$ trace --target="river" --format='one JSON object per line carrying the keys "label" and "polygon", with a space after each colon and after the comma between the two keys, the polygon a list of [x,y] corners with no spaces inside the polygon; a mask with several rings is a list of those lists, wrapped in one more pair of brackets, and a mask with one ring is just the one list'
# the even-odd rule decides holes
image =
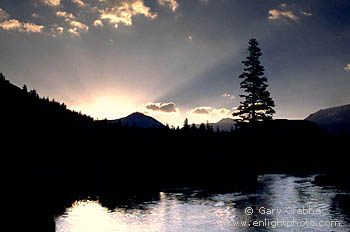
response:
{"label": "river", "polygon": [[187,189],[160,192],[158,200],[152,200],[135,205],[123,205],[112,210],[102,207],[98,201],[77,201],[62,215],[56,218],[56,232],[63,232],[115,232],[205,232],[260,231],[350,231],[350,212],[349,207],[350,193],[331,187],[321,187],[312,183],[314,176],[300,177],[288,175],[263,175],[258,178],[259,184],[254,190],[239,192],[215,194],[209,194],[202,191]]}

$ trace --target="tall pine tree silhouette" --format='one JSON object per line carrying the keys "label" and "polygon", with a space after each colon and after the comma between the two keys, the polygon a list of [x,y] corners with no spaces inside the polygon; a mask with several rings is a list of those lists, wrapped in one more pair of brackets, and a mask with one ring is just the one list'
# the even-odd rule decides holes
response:
{"label": "tall pine tree silhouette", "polygon": [[267,90],[267,79],[264,75],[264,68],[260,63],[259,59],[262,54],[259,44],[256,39],[250,39],[248,50],[249,54],[244,61],[241,62],[245,65],[244,72],[238,77],[244,79],[240,84],[241,88],[244,89],[245,94],[239,96],[245,99],[241,102],[236,111],[232,115],[240,118],[236,120],[239,126],[243,123],[248,123],[253,124],[259,121],[271,120],[273,115],[276,111],[272,108],[275,106],[274,102],[270,96],[270,94]]}

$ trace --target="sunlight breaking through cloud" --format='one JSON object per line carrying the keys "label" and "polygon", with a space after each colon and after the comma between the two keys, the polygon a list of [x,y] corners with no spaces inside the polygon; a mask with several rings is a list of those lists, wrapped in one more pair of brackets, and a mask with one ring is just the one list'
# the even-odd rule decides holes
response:
{"label": "sunlight breaking through cloud", "polygon": [[[167,122],[166,117],[173,117],[177,125],[182,125],[188,111],[200,106],[210,106],[216,109],[225,108],[230,109],[238,103],[239,81],[236,77],[241,73],[241,55],[246,43],[245,39],[253,35],[261,41],[262,47],[271,84],[278,106],[279,117],[304,118],[309,112],[308,102],[299,99],[311,99],[319,104],[325,102],[330,105],[339,99],[339,104],[345,104],[348,97],[348,92],[340,80],[346,80],[350,72],[350,66],[343,54],[347,54],[346,39],[342,25],[332,25],[337,28],[333,30],[321,27],[334,15],[325,16],[318,3],[295,2],[291,3],[287,1],[257,3],[252,0],[235,2],[227,1],[199,0],[194,1],[162,0],[37,0],[25,1],[21,7],[13,1],[3,1],[0,5],[0,36],[5,42],[1,48],[5,54],[15,54],[3,60],[4,72],[14,73],[14,80],[21,84],[36,85],[45,95],[52,96],[75,106],[86,106],[94,117],[102,118],[106,116],[114,118],[135,112],[150,102],[163,103],[174,102],[181,113],[177,114],[148,109],[153,114],[162,117],[163,122]],[[121,89],[127,89],[126,95],[135,91],[142,92],[145,98],[137,100],[133,106],[119,114],[116,107],[107,114],[102,111],[103,106],[95,106],[92,100],[96,96],[95,89],[113,84]],[[287,81],[291,91],[297,92],[299,83],[309,86],[308,78],[318,76],[323,82],[333,75],[338,90],[330,95],[322,94],[321,87],[312,94],[303,89],[299,94],[288,97],[278,88],[282,81]],[[315,75],[310,77],[308,69],[300,69],[299,57],[306,57],[305,61]],[[324,66],[329,65],[328,73],[316,69],[313,63],[320,63]],[[339,10],[339,22],[345,22],[347,14]],[[337,50],[342,56],[335,61],[328,61]],[[342,41],[331,46],[328,41]],[[81,102],[75,99],[75,94],[82,98]],[[32,62],[28,63],[25,57],[31,57]],[[254,13],[251,6],[259,6]],[[329,9],[335,6],[324,3]],[[213,22],[212,15],[215,11],[216,17]],[[280,73],[284,76],[283,80],[278,78]],[[287,108],[283,102],[290,102]],[[202,110],[197,109],[195,116]],[[203,115],[212,116],[208,113]]]}
{"label": "sunlight breaking through cloud", "polygon": [[31,23],[24,23],[23,25],[23,29],[27,32],[40,33],[44,27],[45,26],[39,25],[38,25]]}
{"label": "sunlight breaking through cloud", "polygon": [[0,28],[4,29],[5,30],[14,30],[18,29],[22,27],[22,22],[21,24],[18,20],[14,19],[10,19],[10,20],[5,21],[1,23],[0,24]]}
{"label": "sunlight breaking through cloud", "polygon": [[93,23],[93,24],[95,27],[102,26],[103,26],[103,22],[100,20],[95,20]]}
{"label": "sunlight breaking through cloud", "polygon": [[76,28],[83,30],[87,30],[85,31],[89,30],[89,27],[86,25],[78,21],[72,20],[74,21],[70,21],[70,25],[74,27],[75,28]]}
{"label": "sunlight breaking through cloud", "polygon": [[43,0],[43,3],[49,6],[54,7],[59,6],[61,1],[62,0]]}
{"label": "sunlight breaking through cloud", "polygon": [[75,19],[75,17],[72,13],[68,13],[64,11],[58,11],[57,10],[56,15],[60,17],[64,17],[66,22],[71,20]]}
{"label": "sunlight breaking through cloud", "polygon": [[114,4],[105,9],[99,10],[100,14],[100,18],[101,20],[105,20],[109,22],[114,25],[115,28],[118,28],[120,23],[122,23],[127,26],[131,26],[133,23],[133,19],[132,21],[133,16],[138,15],[143,15],[147,18],[154,19],[157,17],[157,13],[153,13],[149,7],[145,6],[144,1],[142,0],[135,0],[131,1],[123,1],[119,2],[111,1],[107,1],[114,3]]}
{"label": "sunlight breaking through cloud", "polygon": [[19,21],[15,19],[11,19],[0,23],[0,28],[2,28],[4,30],[17,30],[22,32],[33,33],[40,33],[44,27],[43,25],[39,25],[32,23],[28,22],[26,23],[22,23]]}
{"label": "sunlight breaking through cloud", "polygon": [[[89,29],[89,27],[85,24],[81,22],[76,20],[76,18],[72,13],[68,13],[64,11],[57,11],[56,14],[56,16],[61,17],[63,17],[67,23],[72,27],[67,30],[67,31],[71,34],[75,36],[80,36],[80,33],[83,31],[88,31]],[[64,27],[62,27],[62,26],[56,28],[60,28],[58,33],[62,33],[64,31],[60,29]],[[55,37],[55,33],[51,34]]]}

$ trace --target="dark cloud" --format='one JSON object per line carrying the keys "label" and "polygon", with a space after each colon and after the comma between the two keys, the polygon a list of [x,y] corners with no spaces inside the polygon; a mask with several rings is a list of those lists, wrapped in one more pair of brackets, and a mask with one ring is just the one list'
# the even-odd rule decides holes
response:
{"label": "dark cloud", "polygon": [[148,103],[146,106],[145,105],[146,109],[153,111],[157,111],[161,112],[168,113],[178,112],[178,110],[173,102],[169,102],[171,103]]}
{"label": "dark cloud", "polygon": [[209,114],[210,110],[211,112],[211,107],[197,107],[199,108],[194,108],[196,109],[192,110],[192,113],[197,114]]}

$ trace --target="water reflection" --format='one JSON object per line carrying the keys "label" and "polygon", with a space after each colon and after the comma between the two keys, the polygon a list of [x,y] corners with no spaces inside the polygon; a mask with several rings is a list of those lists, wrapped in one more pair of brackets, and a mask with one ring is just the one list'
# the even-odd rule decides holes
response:
{"label": "water reflection", "polygon": [[[340,192],[332,188],[322,188],[312,184],[313,177],[298,177],[279,175],[266,175],[259,178],[260,184],[254,192],[206,195],[199,191],[185,191],[173,193],[159,193],[159,200],[142,203],[142,207],[133,208],[127,207],[119,207],[111,212],[96,201],[83,201],[77,202],[62,215],[56,219],[56,232],[85,232],[94,231],[102,232],[106,231],[133,232],[173,232],[220,231],[224,232],[233,231],[344,231],[350,231],[348,214],[344,213],[344,205],[341,196],[349,196],[348,193]],[[279,220],[296,221],[302,225],[291,224],[287,227],[280,224],[274,227],[270,224],[261,224],[257,227],[252,226],[255,221],[273,222]],[[333,227],[316,225],[305,225],[306,221],[318,222],[335,220],[339,222],[340,226]],[[305,208],[319,209],[321,213],[317,214],[308,213],[304,214],[291,213]],[[280,213],[267,214],[259,213],[260,208],[269,209],[281,209]],[[252,207],[254,213],[248,216],[245,211],[246,207]]]}

